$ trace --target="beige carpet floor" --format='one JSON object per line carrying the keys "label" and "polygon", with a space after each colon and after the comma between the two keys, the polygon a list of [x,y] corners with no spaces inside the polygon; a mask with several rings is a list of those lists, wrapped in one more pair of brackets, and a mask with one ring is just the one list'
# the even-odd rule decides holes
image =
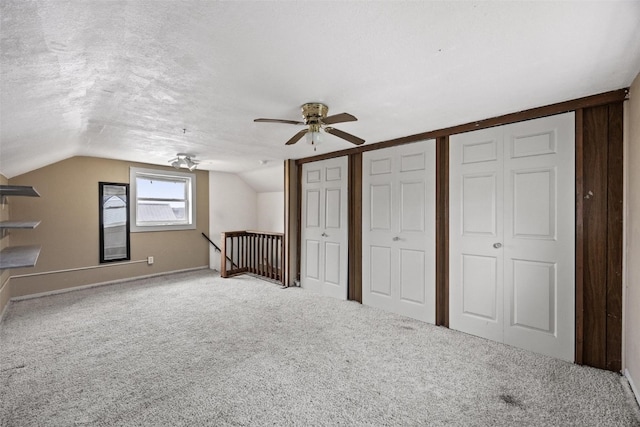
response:
{"label": "beige carpet floor", "polygon": [[300,288],[280,289],[277,285],[246,276],[223,280],[211,271],[206,270],[101,287],[11,303],[0,326],[0,426],[177,426],[306,425],[499,426],[639,426],[638,409],[624,377],[610,372],[575,365],[357,304],[318,296]]}

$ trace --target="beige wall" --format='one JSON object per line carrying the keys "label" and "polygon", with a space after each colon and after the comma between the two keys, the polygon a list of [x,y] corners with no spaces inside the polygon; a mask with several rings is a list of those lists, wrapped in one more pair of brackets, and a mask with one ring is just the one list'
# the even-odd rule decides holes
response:
{"label": "beige wall", "polygon": [[149,256],[154,256],[154,264],[110,264],[106,267],[78,271],[22,277],[15,276],[83,267],[94,267],[99,265],[99,254],[98,181],[128,183],[130,166],[171,170],[160,166],[88,157],[74,157],[10,179],[9,183],[13,185],[32,185],[41,194],[40,198],[11,198],[11,219],[43,220],[35,230],[19,230],[12,233],[11,245],[41,244],[43,248],[35,268],[11,270],[11,296],[15,297],[98,283],[179,270],[208,266],[209,260],[209,247],[201,232],[208,233],[209,219],[209,184],[207,171],[196,171],[197,181],[197,230],[131,233],[131,261],[144,260]]}
{"label": "beige wall", "polygon": [[[0,270],[0,317],[10,297],[10,284],[9,280],[10,270]],[[4,221],[9,220],[9,198],[7,198],[7,203],[0,205],[0,221]],[[0,250],[8,246],[10,241],[10,236],[8,235],[0,241]],[[8,185],[8,180],[4,176],[0,174],[0,185]]]}
{"label": "beige wall", "polygon": [[625,325],[625,362],[627,375],[634,386],[637,398],[640,399],[640,262],[640,203],[640,73],[635,79],[630,90],[630,99],[627,106],[628,110],[628,128],[627,167],[627,205],[626,228],[626,264]]}

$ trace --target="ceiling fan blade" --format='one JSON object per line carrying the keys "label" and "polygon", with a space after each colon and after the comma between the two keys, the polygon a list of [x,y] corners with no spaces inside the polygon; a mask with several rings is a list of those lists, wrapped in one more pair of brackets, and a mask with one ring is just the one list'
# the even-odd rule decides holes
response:
{"label": "ceiling fan blade", "polygon": [[329,127],[325,127],[327,128],[324,128],[325,132],[329,133],[333,135],[346,140],[356,145],[360,145],[364,143],[366,141],[365,140],[340,130],[333,128]]}
{"label": "ceiling fan blade", "polygon": [[346,122],[357,121],[356,117],[350,114],[346,113],[341,113],[339,114],[333,115],[322,119],[322,122],[327,125],[332,124]]}
{"label": "ceiling fan blade", "polygon": [[254,122],[275,123],[281,123],[299,125],[304,125],[305,123],[303,122],[291,120],[278,119],[258,118],[259,119],[254,119]]}
{"label": "ceiling fan blade", "polygon": [[294,144],[300,140],[308,131],[308,129],[304,129],[295,134],[289,141],[287,141],[285,145],[290,145]]}

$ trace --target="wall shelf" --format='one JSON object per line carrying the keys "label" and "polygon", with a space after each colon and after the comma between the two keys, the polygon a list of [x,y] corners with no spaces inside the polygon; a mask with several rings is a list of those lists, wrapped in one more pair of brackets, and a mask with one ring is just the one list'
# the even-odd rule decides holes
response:
{"label": "wall shelf", "polygon": [[0,196],[4,197],[7,196],[21,196],[36,197],[40,197],[40,195],[33,187],[29,186],[2,185],[0,185]]}
{"label": "wall shelf", "polygon": [[0,230],[7,229],[34,229],[39,225],[41,221],[0,221]]}
{"label": "wall shelf", "polygon": [[8,247],[0,251],[0,269],[5,269],[29,267],[35,266],[40,252],[41,246],[16,246],[14,247]]}
{"label": "wall shelf", "polygon": [[9,229],[34,229],[39,225],[41,221],[0,221],[0,238],[4,238],[8,233]]}
{"label": "wall shelf", "polygon": [[[0,270],[15,268],[34,267],[40,254],[41,246],[30,245],[32,246],[10,246],[6,247],[0,251]],[[31,186],[0,185],[0,204],[7,204],[6,196],[14,196],[40,197],[40,194]],[[40,223],[40,221],[13,221],[9,220],[0,222],[1,239],[5,237],[9,229],[35,229]]]}

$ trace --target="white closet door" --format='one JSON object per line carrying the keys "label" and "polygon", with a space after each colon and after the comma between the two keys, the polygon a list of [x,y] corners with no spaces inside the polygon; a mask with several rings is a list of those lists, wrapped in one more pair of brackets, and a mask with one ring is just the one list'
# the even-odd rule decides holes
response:
{"label": "white closet door", "polygon": [[449,210],[450,286],[450,328],[502,342],[503,338],[503,259],[502,255],[503,229],[503,148],[501,127],[455,135],[450,138],[450,206]]}
{"label": "white closet door", "polygon": [[566,114],[506,126],[504,134],[505,162],[504,174],[505,190],[504,240],[505,316],[504,343],[570,361],[574,361],[575,335],[575,134],[574,113]]}
{"label": "white closet door", "polygon": [[346,157],[304,164],[302,171],[302,194],[301,261],[301,286],[325,295],[341,299],[347,299],[348,267],[348,201],[347,197],[348,165]]}
{"label": "white closet door", "polygon": [[431,140],[392,148],[365,152],[363,159],[363,303],[431,323],[435,321],[435,141]]}
{"label": "white closet door", "polygon": [[450,327],[469,333],[573,362],[575,339],[575,218],[575,142],[573,113],[561,115],[452,136],[450,144]]}

